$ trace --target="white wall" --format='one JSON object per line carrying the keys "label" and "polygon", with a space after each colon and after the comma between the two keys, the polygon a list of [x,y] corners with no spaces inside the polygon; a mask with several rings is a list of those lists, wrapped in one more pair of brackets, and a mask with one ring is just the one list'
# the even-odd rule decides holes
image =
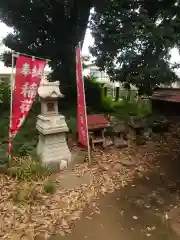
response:
{"label": "white wall", "polygon": [[90,63],[86,63],[85,62],[86,66],[83,70],[83,76],[94,76],[97,80],[97,81],[105,83],[111,82],[110,81],[109,77],[106,72],[102,71],[100,71],[98,67],[94,64]]}

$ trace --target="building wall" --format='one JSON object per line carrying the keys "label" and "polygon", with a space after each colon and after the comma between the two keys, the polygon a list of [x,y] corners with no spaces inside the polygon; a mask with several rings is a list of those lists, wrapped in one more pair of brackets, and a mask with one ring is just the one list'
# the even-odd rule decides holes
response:
{"label": "building wall", "polygon": [[89,76],[94,77],[98,80],[97,81],[105,83],[111,82],[110,81],[109,77],[105,71],[100,71],[98,67],[94,64],[90,63],[85,63],[86,67],[83,70],[83,75],[85,76]]}

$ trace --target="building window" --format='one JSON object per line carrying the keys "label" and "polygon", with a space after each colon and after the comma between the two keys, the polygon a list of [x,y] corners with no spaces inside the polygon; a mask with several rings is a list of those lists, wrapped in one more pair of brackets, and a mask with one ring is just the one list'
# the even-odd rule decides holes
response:
{"label": "building window", "polygon": [[96,78],[100,77],[100,72],[98,70],[94,69],[90,69],[90,74],[91,76]]}

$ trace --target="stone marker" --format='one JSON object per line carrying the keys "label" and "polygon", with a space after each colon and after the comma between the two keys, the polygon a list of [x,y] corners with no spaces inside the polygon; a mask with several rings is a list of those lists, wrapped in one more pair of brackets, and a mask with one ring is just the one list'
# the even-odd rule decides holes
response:
{"label": "stone marker", "polygon": [[42,79],[38,92],[41,102],[41,114],[37,118],[36,128],[39,132],[39,140],[37,148],[37,153],[40,157],[43,163],[48,166],[52,168],[61,169],[66,169],[71,161],[71,154],[68,147],[66,142],[66,138],[65,134],[69,130],[65,121],[65,117],[58,113],[58,101],[57,103],[58,98],[62,98],[63,96],[60,91],[59,86],[59,81],[53,82],[48,82],[47,79]]}
{"label": "stone marker", "polygon": [[116,138],[114,138],[114,146],[117,148],[123,148],[128,146],[127,140],[126,142],[124,139],[122,139],[118,138],[120,139]]}

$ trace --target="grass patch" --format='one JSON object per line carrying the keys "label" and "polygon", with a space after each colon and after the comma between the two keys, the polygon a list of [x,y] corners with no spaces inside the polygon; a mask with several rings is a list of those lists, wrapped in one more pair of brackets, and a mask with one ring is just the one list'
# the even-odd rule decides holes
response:
{"label": "grass patch", "polygon": [[[37,116],[32,110],[28,116],[20,131],[17,135],[13,141],[13,145],[12,148],[13,156],[25,156],[35,154],[37,142],[38,140],[38,133],[36,129],[36,116]],[[1,157],[2,156],[7,156],[8,142],[9,121],[9,112],[4,112],[0,120],[0,159]]]}
{"label": "grass patch", "polygon": [[54,182],[50,180],[46,180],[48,181],[45,181],[43,188],[44,188],[44,193],[47,194],[53,194],[56,190],[56,186]]}
{"label": "grass patch", "polygon": [[36,199],[37,201],[38,195],[38,193],[35,187],[32,183],[25,183],[21,186],[16,188],[14,192],[12,194],[13,201],[16,203],[18,203],[25,204],[23,203],[33,204]]}
{"label": "grass patch", "polygon": [[151,114],[151,103],[147,100],[140,99],[134,98],[133,100],[132,96],[130,99],[124,98],[116,102],[110,97],[108,97],[103,99],[104,108],[106,113],[113,115],[120,119],[124,120],[128,120],[130,116],[140,116],[145,117]]}
{"label": "grass patch", "polygon": [[51,170],[44,166],[43,166],[41,162],[39,160],[35,159],[33,159],[29,156],[22,158],[17,158],[15,162],[14,160],[12,163],[12,165],[8,170],[8,174],[19,181],[27,181],[43,179],[51,174]]}

